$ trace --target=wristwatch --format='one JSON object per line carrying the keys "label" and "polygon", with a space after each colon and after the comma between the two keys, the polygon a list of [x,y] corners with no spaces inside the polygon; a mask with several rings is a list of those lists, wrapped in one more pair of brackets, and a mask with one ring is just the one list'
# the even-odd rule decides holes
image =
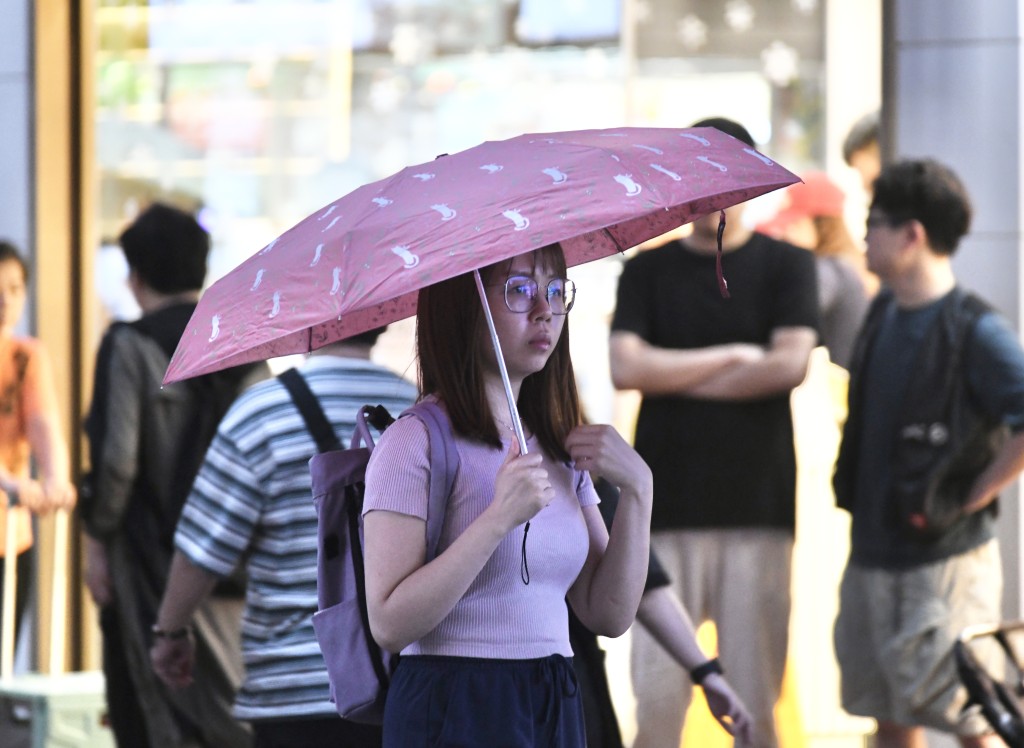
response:
{"label": "wristwatch", "polygon": [[186,625],[174,630],[165,630],[156,623],[151,626],[151,632],[154,638],[162,638],[174,641],[183,639],[191,635],[192,629],[190,625]]}
{"label": "wristwatch", "polygon": [[690,670],[690,678],[695,685],[701,685],[708,675],[713,673],[724,674],[724,670],[718,658],[716,657]]}

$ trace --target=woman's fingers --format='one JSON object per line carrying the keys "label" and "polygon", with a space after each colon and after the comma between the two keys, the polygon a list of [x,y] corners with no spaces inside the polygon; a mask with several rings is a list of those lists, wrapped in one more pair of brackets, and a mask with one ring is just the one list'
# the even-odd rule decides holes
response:
{"label": "woman's fingers", "polygon": [[566,448],[578,469],[587,470],[593,475],[602,477],[620,488],[627,487],[641,488],[651,482],[650,470],[638,453],[629,445],[612,426],[584,424],[572,431],[566,441]]}
{"label": "woman's fingers", "polygon": [[495,495],[492,505],[508,517],[510,528],[526,522],[552,501],[555,495],[547,471],[543,466],[542,456],[538,453],[518,454],[518,446],[514,440],[499,471],[495,485]]}

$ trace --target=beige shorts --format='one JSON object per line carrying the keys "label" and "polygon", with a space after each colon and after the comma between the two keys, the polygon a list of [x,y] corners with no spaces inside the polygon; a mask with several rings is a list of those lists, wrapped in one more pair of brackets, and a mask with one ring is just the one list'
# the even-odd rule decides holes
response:
{"label": "beige shorts", "polygon": [[[976,549],[943,561],[902,571],[894,571],[846,566],[840,590],[840,608],[834,632],[835,651],[841,670],[841,703],[847,712],[907,726],[925,726],[967,737],[992,732],[992,727],[974,710],[964,715],[961,711],[968,697],[956,671],[952,648],[957,637],[968,625],[997,623],[1001,617],[1002,573],[998,544],[994,539]],[[990,636],[971,645],[980,662],[994,677],[1003,677],[1005,657]]]}

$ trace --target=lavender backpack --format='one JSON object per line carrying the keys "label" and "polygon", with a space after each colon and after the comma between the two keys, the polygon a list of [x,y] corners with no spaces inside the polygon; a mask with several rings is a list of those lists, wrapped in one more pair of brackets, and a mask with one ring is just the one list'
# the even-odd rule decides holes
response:
{"label": "lavender backpack", "polygon": [[[318,558],[317,567],[318,610],[313,617],[313,626],[328,670],[331,698],[343,719],[377,725],[382,722],[385,697],[397,656],[379,649],[370,632],[365,594],[361,516],[366,466],[374,444],[368,423],[381,431],[394,420],[383,407],[364,406],[359,413],[350,448],[321,452],[310,460],[313,498],[318,517]],[[428,427],[431,474],[426,534],[427,561],[435,556],[447,503],[458,464],[458,457],[449,421],[441,407],[431,401],[423,401],[404,411],[403,416],[418,417]],[[315,435],[321,427],[309,429]]]}

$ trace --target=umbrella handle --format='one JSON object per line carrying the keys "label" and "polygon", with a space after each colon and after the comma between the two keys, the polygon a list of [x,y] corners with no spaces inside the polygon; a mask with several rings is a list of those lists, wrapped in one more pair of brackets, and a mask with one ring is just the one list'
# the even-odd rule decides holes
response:
{"label": "umbrella handle", "polygon": [[525,435],[511,388],[506,366],[498,337],[496,331],[479,270],[473,270],[474,278],[483,308],[484,314],[495,352],[500,373],[508,402],[510,417],[520,448],[521,454],[527,454],[528,450]]}

